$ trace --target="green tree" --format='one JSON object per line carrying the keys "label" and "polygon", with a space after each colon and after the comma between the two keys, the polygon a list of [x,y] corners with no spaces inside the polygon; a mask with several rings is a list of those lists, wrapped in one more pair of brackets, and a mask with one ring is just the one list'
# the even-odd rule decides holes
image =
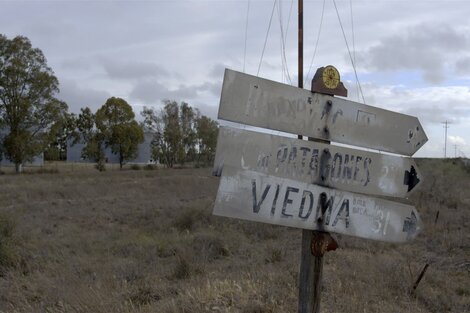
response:
{"label": "green tree", "polygon": [[86,143],[94,135],[95,131],[95,117],[90,108],[86,107],[80,109],[80,113],[77,118],[76,125],[79,136],[75,138],[74,143],[82,141]]}
{"label": "green tree", "polygon": [[182,133],[180,125],[180,112],[179,107],[177,102],[173,101],[164,101],[165,105],[162,112],[163,132],[164,149],[163,152],[164,160],[168,167],[172,167],[178,162],[182,163],[184,158],[184,149],[182,141]]}
{"label": "green tree", "polygon": [[105,170],[105,156],[103,147],[104,145],[104,136],[95,126],[95,116],[92,112],[90,108],[86,107],[81,109],[81,111],[76,121],[77,134],[73,140],[73,145],[79,142],[83,142],[85,145],[81,153],[82,157],[87,159],[94,160],[97,164],[97,168],[100,172]]}
{"label": "green tree", "polygon": [[66,160],[67,156],[67,147],[69,140],[74,140],[77,136],[77,116],[72,113],[64,112],[65,114],[59,118],[59,119],[54,125],[54,130],[51,135],[51,139],[49,144],[44,152],[44,156],[45,160]]}
{"label": "green tree", "polygon": [[180,106],[180,123],[181,127],[182,143],[185,155],[183,161],[194,161],[196,156],[196,140],[197,142],[196,129],[195,125],[196,123],[196,118],[198,117],[199,113],[197,109],[193,109],[188,103],[182,102]]}
{"label": "green tree", "polygon": [[106,146],[111,148],[111,151],[119,156],[119,161],[121,170],[126,161],[133,159],[137,156],[138,150],[138,145],[144,141],[144,134],[142,129],[135,119],[135,115],[132,110],[132,107],[124,100],[120,98],[110,97],[106,102],[96,113],[95,121],[97,129],[103,134],[104,142]]}
{"label": "green tree", "polygon": [[1,162],[3,159],[4,149],[3,144],[3,140],[2,136],[1,138],[2,134],[0,130],[0,164],[1,166]]}
{"label": "green tree", "polygon": [[161,116],[152,108],[144,107],[143,111],[140,113],[143,118],[142,127],[145,131],[154,134],[151,143],[151,155],[154,160],[159,160],[160,162],[164,162],[164,156],[166,149],[166,143],[163,139],[163,128],[164,128]]}
{"label": "green tree", "polygon": [[159,115],[154,109],[149,108],[145,108],[141,113],[144,120],[141,127],[154,134],[152,142],[152,155],[154,159],[158,159],[168,167],[173,167],[175,163],[182,163],[185,161],[203,161],[204,164],[210,164],[214,160],[218,131],[218,123],[205,116],[201,117],[199,111],[190,107],[188,103],[182,102],[180,106],[174,101],[164,101],[165,106]]}
{"label": "green tree", "polygon": [[5,157],[15,164],[16,172],[22,172],[22,166],[26,161],[30,161],[37,155],[43,151],[49,143],[53,134],[58,128],[53,126],[67,110],[67,105],[55,98],[58,88],[58,81],[52,70],[47,64],[46,59],[40,49],[32,47],[31,43],[26,37],[18,36],[10,40],[5,35],[0,35],[0,127],[8,132],[3,139]]}
{"label": "green tree", "polygon": [[180,116],[180,109],[177,102],[165,100],[164,103],[164,107],[159,114],[154,110],[150,108],[144,108],[141,114],[144,118],[143,126],[148,131],[153,132],[152,149],[152,156],[171,169],[178,162],[183,163],[185,157]]}
{"label": "green tree", "polygon": [[197,138],[199,145],[199,151],[200,157],[205,165],[209,165],[214,161],[216,149],[218,133],[218,123],[206,116],[202,116],[197,119],[196,124]]}

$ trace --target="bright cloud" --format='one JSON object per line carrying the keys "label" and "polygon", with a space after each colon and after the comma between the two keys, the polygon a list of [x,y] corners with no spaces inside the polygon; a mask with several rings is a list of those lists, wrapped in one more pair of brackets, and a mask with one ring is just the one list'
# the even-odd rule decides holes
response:
{"label": "bright cloud", "polygon": [[450,135],[449,137],[448,135],[449,141],[450,143],[455,145],[464,146],[467,144],[465,139],[459,136],[454,136]]}

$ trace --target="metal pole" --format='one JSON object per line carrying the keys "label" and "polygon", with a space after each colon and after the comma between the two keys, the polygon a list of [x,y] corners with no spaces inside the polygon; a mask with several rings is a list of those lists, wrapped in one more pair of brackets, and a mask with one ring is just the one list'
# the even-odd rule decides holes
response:
{"label": "metal pole", "polygon": [[445,121],[445,158],[448,156],[446,156],[447,140],[447,135],[448,123],[449,122]]}
{"label": "metal pole", "polygon": [[[313,284],[312,285],[313,273],[313,257],[310,250],[310,247],[313,236],[313,232],[309,230],[302,230],[301,257],[299,276],[299,288],[298,311],[300,313],[312,312],[313,297],[311,297]],[[303,0],[298,0],[298,87],[303,89]],[[297,139],[303,139],[303,136],[299,134]]]}
{"label": "metal pole", "polygon": [[[320,302],[321,286],[323,262],[323,253],[312,255],[313,244],[319,244],[326,247],[329,241],[323,238],[325,236],[319,236],[320,232],[309,230],[302,230],[301,257],[299,277],[299,290],[298,313],[320,313]],[[303,0],[298,0],[298,87],[303,89]],[[298,135],[298,139],[303,139],[303,135]]]}
{"label": "metal pole", "polygon": [[447,119],[445,122],[443,122],[445,130],[445,140],[444,155],[445,159],[447,156],[446,152],[447,144],[447,129],[449,128]]}
{"label": "metal pole", "polygon": [[[303,0],[298,0],[298,86],[299,88],[303,88]],[[298,135],[298,139],[303,139],[303,135]]]}
{"label": "metal pole", "polygon": [[303,0],[298,0],[298,86],[299,88],[303,88]]}

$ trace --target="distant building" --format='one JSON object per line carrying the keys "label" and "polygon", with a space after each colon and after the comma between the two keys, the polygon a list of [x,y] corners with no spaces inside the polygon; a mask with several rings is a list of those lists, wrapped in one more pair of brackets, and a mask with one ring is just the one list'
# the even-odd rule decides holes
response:
{"label": "distant building", "polygon": [[[144,142],[138,146],[138,150],[137,157],[132,160],[126,161],[127,164],[155,164],[155,162],[152,158],[151,153],[151,145],[153,134],[149,133],[144,133]],[[67,162],[94,163],[95,161],[82,157],[82,151],[85,145],[84,143],[78,143],[72,146],[72,142],[70,139],[67,144]],[[112,153],[111,148],[109,147],[105,149],[105,159],[107,163],[114,163],[119,164],[119,155]]]}

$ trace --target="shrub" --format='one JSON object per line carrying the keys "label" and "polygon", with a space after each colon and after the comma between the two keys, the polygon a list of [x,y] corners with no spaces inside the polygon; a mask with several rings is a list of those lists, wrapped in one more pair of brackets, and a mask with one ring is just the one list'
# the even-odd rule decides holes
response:
{"label": "shrub", "polygon": [[152,164],[148,164],[144,166],[144,170],[153,170],[157,169],[157,166]]}
{"label": "shrub", "polygon": [[60,171],[56,168],[50,168],[40,167],[40,168],[34,171],[24,171],[25,174],[58,174],[59,172]]}
{"label": "shrub", "polygon": [[140,165],[136,164],[133,164],[130,166],[131,170],[140,170],[142,169]]}
{"label": "shrub", "polygon": [[282,261],[283,257],[283,252],[281,249],[277,248],[272,248],[268,251],[268,255],[265,259],[265,263],[277,263]]}
{"label": "shrub", "polygon": [[226,245],[222,238],[216,234],[199,234],[194,237],[192,246],[196,255],[202,256],[206,261],[213,261],[213,260],[228,256],[230,254],[229,250]]}
{"label": "shrub", "polygon": [[14,238],[14,231],[15,227],[14,223],[11,219],[4,215],[0,215],[0,276],[2,276],[8,268],[12,267],[16,264],[17,258],[17,252],[15,247]]}
{"label": "shrub", "polygon": [[104,171],[106,171],[106,167],[104,163],[102,162],[98,162],[95,166],[96,169],[101,172]]}
{"label": "shrub", "polygon": [[244,306],[242,313],[272,313],[273,311],[271,309],[267,308],[261,303],[257,301],[252,301]]}
{"label": "shrub", "polygon": [[174,219],[173,226],[180,231],[190,231],[194,229],[196,225],[194,224],[204,222],[207,218],[203,210],[192,208],[180,208],[178,214]]}
{"label": "shrub", "polygon": [[161,296],[152,289],[151,287],[147,286],[142,286],[144,287],[139,287],[136,291],[132,292],[130,296],[129,297],[129,301],[135,304],[140,306],[149,304],[153,302],[161,300]]}
{"label": "shrub", "polygon": [[243,221],[243,223],[240,223],[240,227],[243,231],[247,237],[259,240],[274,240],[279,238],[280,228],[276,225],[272,225],[262,224],[251,222],[247,222]]}
{"label": "shrub", "polygon": [[186,257],[182,256],[178,256],[177,259],[173,272],[172,277],[176,279],[185,279],[190,277],[191,275],[191,270],[190,263]]}

